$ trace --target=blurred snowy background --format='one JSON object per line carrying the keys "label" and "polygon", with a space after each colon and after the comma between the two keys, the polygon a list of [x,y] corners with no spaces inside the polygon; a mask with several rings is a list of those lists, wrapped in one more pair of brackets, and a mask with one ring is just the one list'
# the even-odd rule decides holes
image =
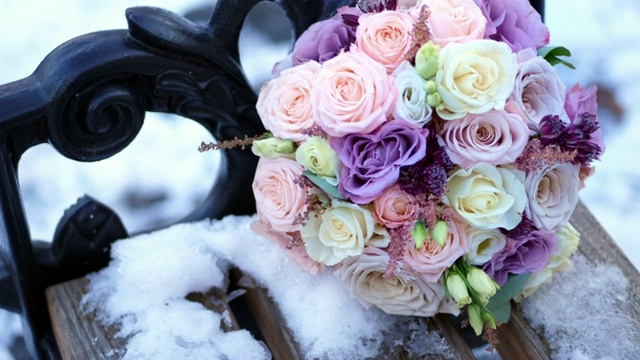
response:
{"label": "blurred snowy background", "polygon": [[[140,135],[127,150],[103,162],[90,164],[73,162],[59,155],[46,144],[27,151],[20,164],[20,176],[23,198],[33,237],[37,239],[50,239],[62,212],[86,192],[114,209],[122,216],[129,231],[143,230],[172,222],[188,213],[209,190],[216,167],[216,157],[214,153],[200,154],[195,150],[201,141],[211,141],[210,135],[194,122],[173,117],[149,114]],[[567,46],[574,54],[570,60],[577,67],[577,71],[558,68],[567,86],[579,81],[584,87],[593,84],[599,85],[600,119],[608,148],[596,172],[580,195],[582,199],[635,265],[640,268],[640,242],[635,239],[640,230],[640,170],[628,163],[640,155],[640,101],[636,98],[640,92],[640,22],[640,3],[636,0],[617,0],[615,8],[604,2],[585,2],[577,0],[546,1],[546,21],[551,31],[551,44]],[[76,36],[98,30],[126,28],[124,10],[130,6],[145,5],[159,6],[184,15],[210,5],[214,0],[60,0],[53,2],[45,0],[0,0],[0,85],[28,76],[45,56],[58,45]],[[248,30],[242,40],[241,55],[248,76],[256,86],[266,79],[273,63],[286,54],[288,33],[280,31],[273,35],[265,35],[263,31]],[[0,360],[15,359],[9,350],[21,329],[16,316],[0,311]],[[270,45],[274,38],[281,41],[274,47]],[[262,11],[274,8],[265,5]]]}

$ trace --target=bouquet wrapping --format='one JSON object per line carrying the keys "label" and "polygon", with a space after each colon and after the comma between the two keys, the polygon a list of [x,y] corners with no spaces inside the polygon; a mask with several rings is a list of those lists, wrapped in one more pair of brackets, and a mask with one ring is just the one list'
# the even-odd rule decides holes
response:
{"label": "bouquet wrapping", "polygon": [[568,257],[578,248],[579,235],[569,222],[585,180],[593,171],[592,163],[605,151],[597,119],[595,86],[566,88],[555,71],[554,64],[572,65],[558,57],[569,53],[566,49],[549,47],[549,31],[527,0],[449,0],[381,1],[362,1],[340,8],[333,17],[313,24],[297,41],[290,56],[274,66],[273,79],[262,86],[256,108],[269,134],[251,145],[260,158],[253,183],[259,221],[253,224],[254,230],[278,243],[305,271],[331,271],[365,307],[375,306],[390,314],[431,317],[439,313],[457,314],[464,308],[477,335],[509,319],[510,299],[522,300],[558,272],[571,267]]}

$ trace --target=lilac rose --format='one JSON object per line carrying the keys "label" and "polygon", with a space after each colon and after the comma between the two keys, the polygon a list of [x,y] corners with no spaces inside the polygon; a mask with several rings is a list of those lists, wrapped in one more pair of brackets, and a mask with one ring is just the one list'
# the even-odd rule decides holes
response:
{"label": "lilac rose", "polygon": [[483,266],[483,270],[502,287],[507,281],[509,274],[522,274],[538,272],[548,265],[550,255],[555,248],[556,244],[556,234],[535,230],[523,234],[516,239],[508,237],[506,247],[501,251],[493,255],[490,261]]}
{"label": "lilac rose", "polygon": [[[575,84],[566,94],[565,105],[565,110],[571,122],[574,123],[580,119],[580,115],[586,113],[595,115],[595,120],[597,123],[597,114],[598,108],[596,98],[597,92],[597,88],[594,84],[586,89],[582,88],[579,84]],[[600,128],[599,128],[591,134],[591,141],[599,147],[602,154],[605,150],[605,146]]]}
{"label": "lilac rose", "polygon": [[517,104],[521,111],[525,113],[531,125],[536,128],[544,116],[551,115],[557,115],[564,120],[568,120],[564,108],[566,92],[566,87],[558,76],[554,68],[545,60],[529,48],[518,53],[518,69],[515,82],[514,90],[508,99],[513,101]]}
{"label": "lilac rose", "polygon": [[475,0],[476,4],[480,7],[487,20],[485,34],[485,38],[491,39],[506,43],[515,52],[528,48],[536,49],[549,44],[550,33],[546,25],[542,21],[540,14],[533,8],[528,0]]}
{"label": "lilac rose", "polygon": [[342,7],[334,17],[314,23],[304,32],[296,42],[292,54],[292,65],[296,66],[306,62],[312,60],[322,63],[336,56],[343,50],[348,50],[351,44],[355,42],[356,37],[357,19],[362,12],[354,8]]}
{"label": "lilac rose", "polygon": [[331,146],[336,152],[343,165],[339,179],[338,190],[346,197],[357,204],[365,204],[372,201],[398,180],[401,166],[414,165],[425,156],[428,130],[420,129],[401,120],[394,120],[385,123],[372,133],[364,134],[349,134],[343,137],[335,137],[331,139]]}

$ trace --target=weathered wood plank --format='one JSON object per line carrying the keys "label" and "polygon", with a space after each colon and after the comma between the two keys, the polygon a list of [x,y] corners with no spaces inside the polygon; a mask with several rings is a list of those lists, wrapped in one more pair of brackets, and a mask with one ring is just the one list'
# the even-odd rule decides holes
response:
{"label": "weathered wood plank", "polygon": [[81,278],[47,288],[46,295],[54,333],[62,358],[66,360],[85,359],[120,359],[127,340],[114,337],[115,329],[107,329],[100,325],[98,321],[90,315],[86,316],[79,310],[82,297],[86,292],[86,287],[89,281],[85,278]]}
{"label": "weathered wood plank", "polygon": [[[617,266],[629,281],[629,295],[628,302],[631,314],[635,319],[640,319],[640,274],[609,235],[603,228],[582,202],[579,202],[570,221],[571,223],[581,235],[581,241],[577,252],[594,263],[604,263]],[[528,321],[514,303],[512,317],[508,324],[503,324],[498,331],[500,344],[497,349],[504,360],[515,359],[550,359],[551,350],[543,335],[531,328]]]}
{"label": "weathered wood plank", "polygon": [[[62,358],[66,360],[106,360],[119,359],[123,356],[127,339],[115,337],[117,329],[112,327],[104,328],[91,314],[85,315],[80,309],[80,303],[86,291],[89,280],[84,277],[53,286],[46,289],[46,295],[54,333]],[[238,324],[226,300],[226,294],[221,290],[215,288],[204,294],[194,293],[187,295],[188,300],[201,303],[207,308],[218,313],[228,311],[231,321],[230,327],[223,320],[221,324],[224,331],[240,329]]]}

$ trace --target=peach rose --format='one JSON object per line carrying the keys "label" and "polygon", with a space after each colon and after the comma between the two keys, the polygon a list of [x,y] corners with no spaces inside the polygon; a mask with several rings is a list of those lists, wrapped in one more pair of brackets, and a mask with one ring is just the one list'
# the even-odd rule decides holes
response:
{"label": "peach rose", "polygon": [[303,171],[303,167],[294,160],[283,157],[273,159],[261,157],[258,163],[252,186],[256,202],[256,209],[261,221],[268,223],[276,232],[293,232],[300,229],[300,225],[294,225],[295,217],[303,212],[308,191],[295,183]]}
{"label": "peach rose", "polygon": [[451,220],[447,221],[448,227],[448,232],[443,246],[438,245],[435,241],[426,241],[420,249],[416,249],[414,243],[410,242],[408,246],[408,250],[403,260],[408,265],[427,282],[438,282],[443,272],[447,269],[459,258],[464,255],[469,251],[465,229],[464,221],[455,217],[454,213],[450,211]]}
{"label": "peach rose", "polygon": [[300,65],[283,71],[280,76],[266,83],[261,89],[256,106],[257,111],[265,127],[277,137],[297,141],[302,141],[307,137],[300,132],[315,125],[311,101],[312,88],[318,73],[322,66],[313,60]]}
{"label": "peach rose", "polygon": [[377,198],[373,202],[373,211],[376,221],[384,225],[389,228],[395,228],[411,221],[414,217],[416,213],[415,198],[401,190],[399,185],[397,184],[387,189]]}
{"label": "peach rose", "polygon": [[351,133],[369,133],[386,121],[391,114],[395,106],[397,95],[397,91],[393,83],[393,78],[386,73],[385,67],[362,52],[345,52],[324,63],[311,94],[311,101],[314,116],[319,126],[329,135],[339,137]]}
{"label": "peach rose", "polygon": [[472,40],[483,39],[487,21],[478,5],[472,0],[423,0],[422,4],[429,6],[430,13],[428,18],[431,40],[442,48],[451,42],[462,43]]}
{"label": "peach rose", "polygon": [[437,283],[430,283],[418,276],[408,267],[400,264],[389,279],[383,278],[389,261],[389,255],[383,250],[373,246],[368,246],[360,256],[347,258],[338,267],[334,274],[350,292],[352,296],[362,303],[365,308],[369,308],[374,305],[389,314],[400,315],[430,317],[440,313],[449,313],[455,315],[459,315],[459,310],[454,301],[446,301],[444,287],[441,282]]}
{"label": "peach rose", "polygon": [[384,65],[388,74],[392,74],[393,72],[404,59],[411,46],[412,41],[411,34],[414,24],[414,18],[407,13],[396,11],[383,11],[379,13],[368,13],[359,17],[359,24],[356,31],[356,47],[351,49],[351,51],[361,51],[365,53],[374,60]]}

